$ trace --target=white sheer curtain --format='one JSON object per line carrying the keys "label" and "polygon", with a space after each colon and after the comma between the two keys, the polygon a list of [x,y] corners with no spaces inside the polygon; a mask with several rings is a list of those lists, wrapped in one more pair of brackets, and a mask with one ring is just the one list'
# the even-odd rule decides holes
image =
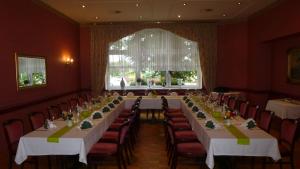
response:
{"label": "white sheer curtain", "polygon": [[[167,71],[165,72],[174,71],[198,71],[198,83],[196,87],[202,87],[202,74],[199,70],[200,64],[199,52],[198,43],[184,38],[177,35],[171,32],[162,29],[156,28],[150,29],[144,29],[127,36],[115,42],[109,44],[109,62],[107,72],[109,74],[114,73],[111,71],[123,71],[133,70],[138,74],[142,71]],[[107,78],[106,82],[109,83],[110,80],[107,74]],[[110,88],[107,83],[105,87]]]}

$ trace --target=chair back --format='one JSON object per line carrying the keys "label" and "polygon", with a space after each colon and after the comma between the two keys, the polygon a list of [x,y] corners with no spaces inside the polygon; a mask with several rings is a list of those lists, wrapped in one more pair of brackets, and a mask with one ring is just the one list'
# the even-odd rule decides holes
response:
{"label": "chair back", "polygon": [[123,145],[125,140],[126,135],[127,135],[129,128],[130,121],[126,121],[128,122],[124,122],[120,127],[119,130],[118,134],[119,132],[118,143],[119,145]]}
{"label": "chair back", "polygon": [[166,122],[168,135],[170,138],[169,138],[171,142],[172,145],[176,144],[175,143],[175,138],[174,134],[175,136],[172,125],[170,122]]}
{"label": "chair back", "polygon": [[260,128],[267,132],[269,132],[272,120],[274,114],[275,113],[267,110],[263,110],[265,111],[262,111],[260,115],[260,119],[258,125]]}
{"label": "chair back", "polygon": [[239,108],[239,112],[241,117],[246,118],[247,114],[248,107],[249,103],[245,101],[240,101]]}
{"label": "chair back", "polygon": [[257,105],[251,105],[248,107],[247,114],[247,118],[251,118],[255,120],[256,118],[257,113],[259,109],[259,106]]}
{"label": "chair back", "polygon": [[222,103],[222,99],[224,94],[222,93],[218,93],[217,100],[217,102],[220,106]]}
{"label": "chair back", "polygon": [[70,102],[68,103],[70,108],[73,110],[74,109],[76,109],[76,107],[79,103],[78,98],[72,98],[68,101]]}
{"label": "chair back", "polygon": [[33,130],[35,130],[43,126],[43,125],[45,121],[45,117],[43,113],[41,112],[34,112],[30,114],[29,117],[32,129]]}
{"label": "chair back", "polygon": [[228,101],[228,106],[230,109],[231,110],[235,110],[236,106],[236,98],[234,97],[230,97]]}
{"label": "chair back", "polygon": [[280,137],[279,141],[289,145],[291,148],[292,151],[294,148],[296,137],[296,133],[298,124],[297,120],[283,119],[282,123],[281,124],[281,128]]}
{"label": "chair back", "polygon": [[12,119],[3,123],[3,126],[7,143],[10,155],[14,155],[16,153],[18,144],[20,139],[24,134],[24,125],[22,120],[18,119]]}
{"label": "chair back", "polygon": [[56,106],[50,106],[48,109],[48,111],[49,119],[54,120],[59,118],[62,117],[62,109],[61,111],[60,107]]}
{"label": "chair back", "polygon": [[224,104],[228,106],[229,96],[227,95],[223,95],[222,101],[223,103]]}
{"label": "chair back", "polygon": [[66,102],[63,102],[59,104],[59,106],[62,112],[63,111],[67,111],[67,113],[70,109],[70,105]]}

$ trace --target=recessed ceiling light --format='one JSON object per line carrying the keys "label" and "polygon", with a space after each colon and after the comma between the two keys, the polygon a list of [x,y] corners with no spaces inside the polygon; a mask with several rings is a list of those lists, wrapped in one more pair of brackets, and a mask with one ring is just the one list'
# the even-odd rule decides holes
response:
{"label": "recessed ceiling light", "polygon": [[136,7],[139,7],[139,3],[136,3]]}
{"label": "recessed ceiling light", "polygon": [[95,18],[97,21],[99,19],[97,15]]}
{"label": "recessed ceiling light", "polygon": [[86,8],[88,6],[84,4],[81,5],[82,8]]}
{"label": "recessed ceiling light", "polygon": [[186,4],[188,3],[183,3],[184,6],[188,5]]}
{"label": "recessed ceiling light", "polygon": [[181,18],[181,15],[177,15],[178,18]]}
{"label": "recessed ceiling light", "polygon": [[236,4],[241,5],[241,2],[239,2]]}
{"label": "recessed ceiling light", "polygon": [[224,17],[228,16],[226,14],[222,14],[223,18]]}
{"label": "recessed ceiling light", "polygon": [[144,16],[139,16],[139,19],[142,19],[143,17]]}
{"label": "recessed ceiling light", "polygon": [[155,23],[159,24],[162,22],[158,21]]}

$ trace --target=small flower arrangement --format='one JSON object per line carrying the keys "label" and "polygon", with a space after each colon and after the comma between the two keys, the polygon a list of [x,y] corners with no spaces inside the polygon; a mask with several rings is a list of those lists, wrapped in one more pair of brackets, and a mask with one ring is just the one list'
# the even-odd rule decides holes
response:
{"label": "small flower arrangement", "polygon": [[188,107],[192,107],[194,104],[194,103],[190,101],[189,103],[188,101]]}
{"label": "small flower arrangement", "polygon": [[137,78],[136,81],[137,83],[141,83],[142,81],[142,79],[141,78]]}
{"label": "small flower arrangement", "polygon": [[124,100],[123,99],[122,96],[119,96],[118,99],[120,101]]}
{"label": "small flower arrangement", "polygon": [[114,105],[115,104],[119,104],[120,103],[119,100],[113,100]]}
{"label": "small flower arrangement", "polygon": [[113,103],[109,103],[108,105],[110,108],[114,108],[115,107]]}
{"label": "small flower arrangement", "polygon": [[198,112],[199,110],[199,108],[197,106],[193,106],[192,111],[194,112]]}
{"label": "small flower arrangement", "polygon": [[184,100],[188,99],[188,97],[186,96],[184,96],[183,99]]}

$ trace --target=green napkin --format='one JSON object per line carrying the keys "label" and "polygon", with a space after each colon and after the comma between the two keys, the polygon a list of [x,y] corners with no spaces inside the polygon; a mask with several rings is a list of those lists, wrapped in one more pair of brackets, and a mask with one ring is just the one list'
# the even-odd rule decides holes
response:
{"label": "green napkin", "polygon": [[213,129],[215,128],[215,126],[213,122],[211,121],[207,121],[205,126],[208,128]]}
{"label": "green napkin", "polygon": [[205,119],[206,117],[204,113],[202,112],[198,112],[197,117],[198,118]]}
{"label": "green napkin", "polygon": [[248,122],[247,127],[248,129],[252,129],[252,128],[256,127],[255,121],[254,123],[252,120]]}
{"label": "green napkin", "polygon": [[108,105],[110,108],[114,108],[115,107],[113,103],[109,103]]}
{"label": "green napkin", "polygon": [[196,106],[195,105],[192,109],[193,112],[198,112],[199,110],[200,109]]}
{"label": "green napkin", "polygon": [[115,104],[119,104],[119,100],[113,100],[114,105]]}
{"label": "green napkin", "polygon": [[189,102],[188,105],[188,107],[192,107],[194,105],[193,102]]}
{"label": "green napkin", "polygon": [[81,125],[82,126],[79,128],[84,129],[92,128],[92,124],[90,122],[86,121],[84,121]]}
{"label": "green napkin", "polygon": [[93,115],[93,119],[97,119],[102,118],[102,116],[100,112],[95,112]]}
{"label": "green napkin", "polygon": [[183,100],[185,100],[189,97],[185,96],[184,95]]}
{"label": "green napkin", "polygon": [[109,109],[106,105],[102,110],[102,112],[104,112],[105,113],[110,111],[110,107]]}
{"label": "green napkin", "polygon": [[118,99],[120,101],[124,100],[123,99],[122,96],[119,96]]}
{"label": "green napkin", "polygon": [[191,100],[189,99],[187,99],[186,98],[185,103],[187,103]]}

